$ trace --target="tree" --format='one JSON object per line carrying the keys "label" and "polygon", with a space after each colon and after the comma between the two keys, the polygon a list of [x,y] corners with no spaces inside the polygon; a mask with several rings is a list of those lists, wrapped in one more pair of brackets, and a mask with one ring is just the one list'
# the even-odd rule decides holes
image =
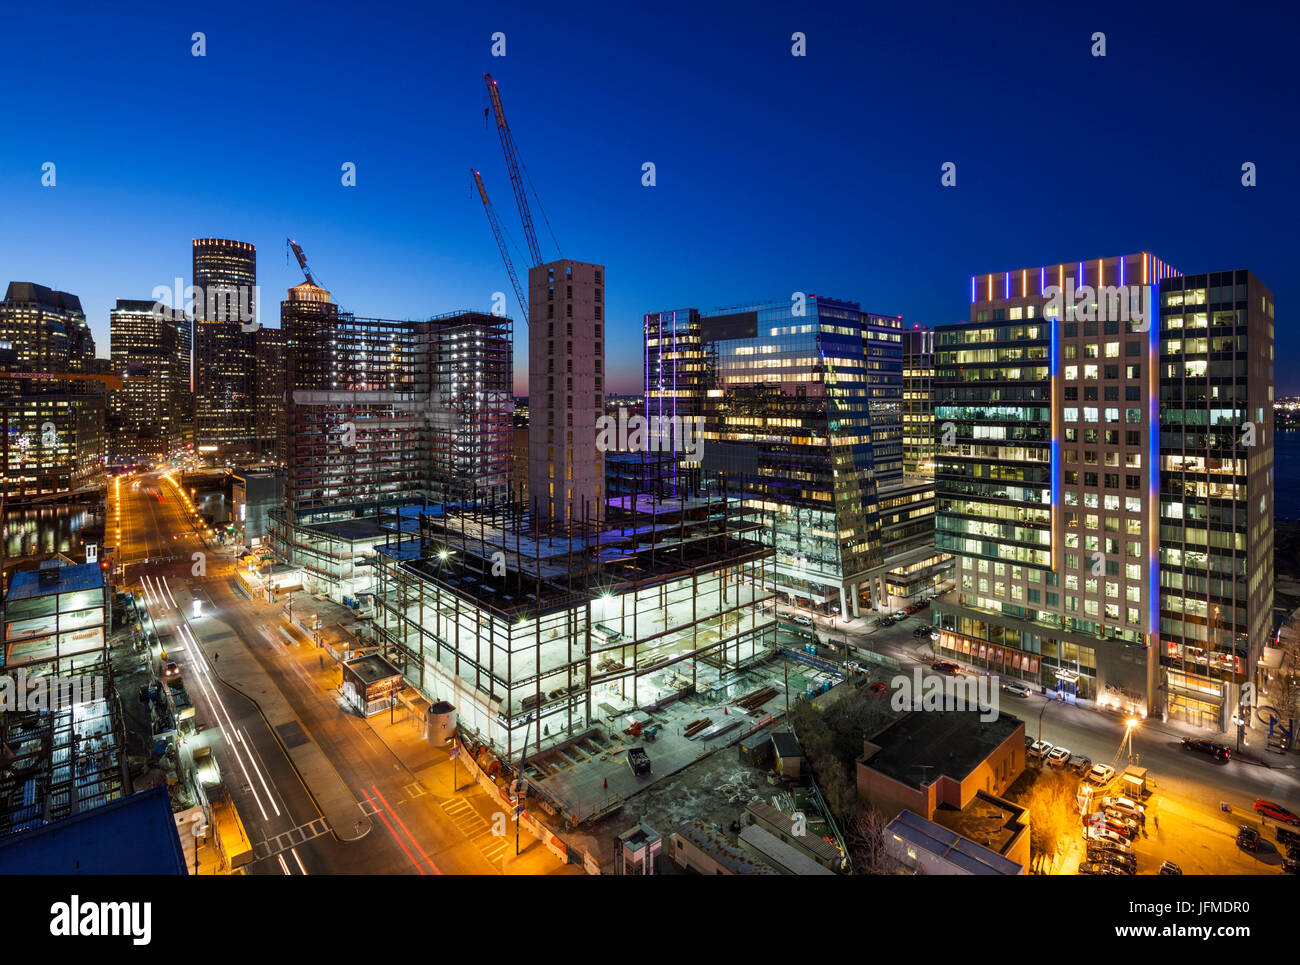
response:
{"label": "tree", "polygon": [[874,875],[891,873],[893,863],[885,850],[884,833],[887,823],[879,811],[868,805],[860,806],[844,828],[844,836],[855,875]]}

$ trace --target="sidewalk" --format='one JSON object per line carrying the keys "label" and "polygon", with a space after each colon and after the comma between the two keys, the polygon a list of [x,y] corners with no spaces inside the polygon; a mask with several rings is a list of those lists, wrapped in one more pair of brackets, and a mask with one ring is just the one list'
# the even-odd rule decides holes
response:
{"label": "sidewalk", "polygon": [[[413,777],[419,788],[429,796],[430,805],[444,812],[446,820],[462,832],[489,860],[498,861],[504,874],[583,874],[581,866],[566,863],[550,852],[527,830],[520,834],[520,855],[514,855],[515,829],[510,815],[504,815],[506,834],[488,836],[494,825],[500,825],[503,815],[488,793],[473,781],[466,767],[453,763],[447,750],[429,745],[424,733],[424,722],[406,706],[400,705],[390,711],[367,718],[365,723]],[[263,603],[269,622],[291,633],[299,641],[298,646],[286,645],[279,657],[292,663],[298,672],[324,691],[337,693],[341,680],[341,669],[325,649],[315,647],[297,627],[291,627],[283,620],[278,606]],[[316,601],[307,597],[294,608],[308,611]]]}

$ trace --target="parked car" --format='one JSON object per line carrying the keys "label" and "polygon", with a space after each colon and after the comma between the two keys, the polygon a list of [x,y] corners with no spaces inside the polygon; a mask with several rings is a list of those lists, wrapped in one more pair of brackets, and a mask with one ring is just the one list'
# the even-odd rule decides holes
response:
{"label": "parked car", "polygon": [[1097,787],[1103,787],[1107,785],[1114,779],[1116,772],[1114,768],[1105,764],[1095,764],[1088,773],[1085,779],[1087,782]]}
{"label": "parked car", "polygon": [[1014,696],[1022,698],[1028,698],[1031,692],[1028,687],[1018,683],[1010,682],[1002,683],[1002,690]]}
{"label": "parked car", "polygon": [[1276,836],[1279,843],[1290,845],[1300,845],[1300,833],[1296,832],[1284,827],[1278,827],[1276,830]]}
{"label": "parked car", "polygon": [[1116,796],[1103,797],[1097,804],[1103,810],[1113,810],[1127,817],[1138,818],[1145,810],[1144,806],[1128,798]]}
{"label": "parked car", "polygon": [[1247,851],[1254,852],[1258,849],[1260,842],[1260,835],[1256,830],[1248,826],[1243,825],[1239,827],[1236,837],[1236,842],[1239,848]]}
{"label": "parked car", "polygon": [[1300,874],[1300,860],[1292,859],[1289,858],[1283,862],[1282,869],[1284,873],[1293,875]]}
{"label": "parked car", "polygon": [[1090,842],[1105,842],[1119,847],[1123,850],[1130,850],[1128,840],[1121,834],[1108,828],[1100,827],[1087,827],[1084,833],[1086,839]]}
{"label": "parked car", "polygon": [[927,635],[930,631],[930,627],[926,626],[914,628],[913,635],[916,637]]}
{"label": "parked car", "polygon": [[1063,767],[1067,765],[1072,755],[1070,751],[1062,747],[1054,747],[1047,756],[1047,762],[1049,766],[1056,767]]}
{"label": "parked car", "polygon": [[1024,737],[1026,749],[1031,748],[1035,742],[1033,737],[1028,734]]}
{"label": "parked car", "polygon": [[884,627],[888,627],[893,625],[896,621],[891,617],[885,617],[879,622],[879,626]]}
{"label": "parked car", "polygon": [[1079,756],[1072,759],[1069,765],[1069,769],[1080,775],[1086,774],[1092,767],[1092,761],[1087,756]]}
{"label": "parked car", "polygon": [[791,622],[797,625],[805,627],[809,627],[813,626],[814,621],[806,615],[799,614],[791,616]]}
{"label": "parked car", "polygon": [[1172,875],[1181,876],[1183,873],[1179,865],[1171,861],[1166,860],[1162,864],[1158,873],[1160,875]]}
{"label": "parked car", "polygon": [[1300,825],[1300,817],[1281,805],[1264,799],[1258,799],[1254,804],[1254,810],[1263,816],[1281,822]]}
{"label": "parked car", "polygon": [[1199,752],[1218,760],[1228,760],[1231,755],[1231,749],[1224,745],[1204,738],[1183,737],[1182,742],[1183,749]]}
{"label": "parked car", "polygon": [[900,610],[893,613],[892,615],[895,621],[901,621],[910,615],[907,610]]}
{"label": "parked car", "polygon": [[1084,861],[1080,863],[1078,870],[1078,874],[1083,875],[1119,875],[1124,876],[1134,873],[1117,865],[1108,863],[1097,863]]}
{"label": "parked car", "polygon": [[1138,823],[1133,820],[1111,812],[1105,812],[1104,827],[1120,835],[1130,841],[1136,840],[1140,833]]}
{"label": "parked car", "polygon": [[886,684],[882,682],[875,682],[870,685],[870,692],[874,694],[882,694],[886,692],[888,688]]}
{"label": "parked car", "polygon": [[1032,758],[1044,758],[1052,752],[1055,746],[1048,742],[1035,740],[1030,746],[1027,751],[1027,757]]}
{"label": "parked car", "polygon": [[1094,862],[1102,862],[1116,865],[1130,871],[1136,871],[1137,858],[1130,850],[1123,850],[1119,847],[1098,841],[1092,841],[1087,843],[1086,852],[1087,860]]}

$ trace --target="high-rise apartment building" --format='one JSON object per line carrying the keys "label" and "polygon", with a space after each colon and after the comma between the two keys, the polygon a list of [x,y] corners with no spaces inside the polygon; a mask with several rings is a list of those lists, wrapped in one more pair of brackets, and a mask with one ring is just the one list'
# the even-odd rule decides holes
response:
{"label": "high-rise apartment building", "polygon": [[256,377],[253,334],[257,308],[256,249],[251,243],[221,239],[195,239],[193,243],[194,327],[195,413],[195,443],[199,453],[219,459],[241,458],[250,455],[254,446]]}
{"label": "high-rise apartment building", "polygon": [[1271,295],[1245,272],[1187,278],[1150,253],[995,272],[971,278],[971,321],[939,328],[935,334],[936,546],[957,556],[956,590],[935,607],[941,649],[1000,674],[1025,679],[1072,700],[1084,699],[1132,713],[1161,713],[1223,728],[1235,706],[1234,685],[1250,678],[1263,638],[1271,540],[1271,438],[1261,433],[1248,449],[1245,423],[1266,424],[1271,383]]}
{"label": "high-rise apartment building", "polygon": [[931,329],[915,327],[903,332],[903,392],[902,396],[904,473],[909,476],[934,477],[934,449],[935,445],[933,391],[934,363],[934,333]]}
{"label": "high-rise apartment building", "polygon": [[188,363],[181,369],[180,329],[189,327],[189,318],[182,312],[159,309],[153,301],[118,299],[110,314],[110,371],[123,378],[123,387],[110,395],[110,409],[114,430],[110,445],[110,457],[114,463],[155,462],[167,459],[181,443],[178,411],[189,391]]}
{"label": "high-rise apartment building", "polygon": [[604,456],[596,447],[596,419],[604,410],[605,285],[604,266],[561,259],[529,269],[529,471],[529,492],[538,525],[599,517],[604,503]]}

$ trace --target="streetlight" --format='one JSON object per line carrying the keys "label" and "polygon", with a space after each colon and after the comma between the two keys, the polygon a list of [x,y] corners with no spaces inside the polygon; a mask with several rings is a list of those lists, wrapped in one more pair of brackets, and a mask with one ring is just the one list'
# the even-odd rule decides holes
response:
{"label": "streetlight", "polygon": [[1126,722],[1125,741],[1128,746],[1128,761],[1130,765],[1134,764],[1134,756],[1132,740],[1133,733],[1137,728],[1140,722],[1137,718],[1129,718]]}

